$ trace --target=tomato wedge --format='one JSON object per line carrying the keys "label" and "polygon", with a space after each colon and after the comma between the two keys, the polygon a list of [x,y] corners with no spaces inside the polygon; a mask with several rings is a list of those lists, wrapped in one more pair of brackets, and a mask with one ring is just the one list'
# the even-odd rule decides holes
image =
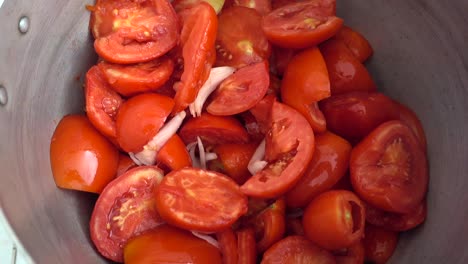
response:
{"label": "tomato wedge", "polygon": [[292,108],[284,104],[275,101],[271,110],[271,121],[266,138],[266,147],[265,158],[268,164],[264,169],[253,176],[244,184],[241,187],[242,192],[250,196],[264,198],[272,198],[280,196],[289,190],[297,183],[311,160],[314,149],[314,135],[312,130],[306,119],[298,112]]}
{"label": "tomato wedge", "polygon": [[235,181],[239,184],[243,184],[251,175],[248,169],[248,164],[257,147],[257,144],[223,144],[215,147],[214,151],[217,155],[219,164],[218,164],[220,172],[225,174],[231,177]]}
{"label": "tomato wedge", "polygon": [[212,145],[235,143],[248,143],[249,139],[249,135],[248,134],[239,121],[232,117],[228,116],[216,116],[204,113],[199,117],[191,119],[185,123],[178,133],[186,144],[195,142],[199,136],[204,143]]}
{"label": "tomato wedge", "polygon": [[257,104],[265,95],[269,86],[269,77],[268,62],[261,62],[241,68],[232,75],[223,81],[218,88],[212,95],[212,100],[206,109],[210,114],[217,115],[234,115],[248,110]]}
{"label": "tomato wedge", "polygon": [[262,253],[268,249],[272,245],[283,238],[286,229],[285,225],[285,217],[286,205],[284,199],[278,199],[274,203],[254,217],[253,220],[256,231],[256,235],[258,239],[257,248],[258,252]]}
{"label": "tomato wedge", "polygon": [[261,25],[261,15],[256,11],[246,7],[234,6],[223,10],[219,17],[219,26],[216,41],[216,50],[217,54],[216,61],[216,65],[221,66],[230,66],[238,68],[255,63],[263,61],[268,59],[271,53],[271,47],[262,30]]}
{"label": "tomato wedge", "polygon": [[164,220],[173,225],[184,229],[205,232],[218,232],[230,227],[238,218],[247,212],[247,197],[239,191],[239,187],[235,182],[225,175],[217,173],[194,168],[186,168],[173,171],[166,176],[155,190],[156,204],[158,211]]}
{"label": "tomato wedge", "polygon": [[255,231],[251,228],[244,228],[236,232],[237,236],[238,248],[238,264],[257,264],[257,255],[255,237]]}
{"label": "tomato wedge", "polygon": [[123,65],[113,64],[106,62],[102,62],[98,64],[99,67],[103,73],[107,81],[113,89],[123,96],[131,96],[140,93],[155,91],[168,81],[174,69],[174,63],[170,58],[167,57],[159,59],[145,63],[142,63],[134,65]]}
{"label": "tomato wedge", "polygon": [[171,170],[177,170],[185,167],[189,167],[193,164],[190,156],[186,148],[186,146],[180,137],[176,134],[174,134],[159,151],[156,157],[156,161],[161,164],[170,171]]}
{"label": "tomato wedge", "polygon": [[123,262],[123,248],[128,240],[146,231],[154,228],[163,222],[155,208],[153,193],[153,188],[162,180],[163,176],[162,171],[155,167],[144,166],[135,168],[130,170],[107,185],[102,192],[95,205],[90,222],[90,227],[91,239],[100,253],[107,258],[117,262]]}
{"label": "tomato wedge", "polygon": [[307,239],[302,236],[289,236],[276,243],[265,252],[262,259],[261,264],[275,264],[279,263],[292,264],[336,264],[334,257],[327,251],[320,248]]}
{"label": "tomato wedge", "polygon": [[258,103],[252,108],[251,107],[250,112],[254,117],[257,123],[259,130],[259,131],[264,137],[267,133],[271,124],[271,114],[273,106],[273,105],[277,100],[276,96],[272,95],[267,95]]}
{"label": "tomato wedge", "polygon": [[398,233],[393,231],[389,231],[382,228],[376,227],[371,225],[367,225],[365,231],[365,237],[363,241],[365,249],[365,259],[370,262],[378,264],[385,264],[390,258],[393,254],[397,246],[398,240]]}
{"label": "tomato wedge", "polygon": [[426,194],[428,182],[428,169],[426,157],[418,140],[409,127],[404,124],[400,121],[389,121],[379,126],[373,131],[352,150],[350,162],[351,181],[354,189],[359,196],[370,204],[380,209],[397,213],[409,213],[415,209],[421,202]]}
{"label": "tomato wedge", "polygon": [[94,45],[95,49],[99,56],[110,62],[124,64],[130,64],[150,61],[163,55],[175,46],[179,38],[178,31],[178,22],[177,17],[170,3],[166,0],[142,0],[138,1],[122,0],[99,0],[92,9],[91,27],[96,38]]}
{"label": "tomato wedge", "polygon": [[218,241],[224,264],[238,264],[238,244],[236,235],[232,229],[230,228],[216,234],[216,237]]}
{"label": "tomato wedge", "polygon": [[338,32],[334,38],[339,40],[343,42],[350,50],[357,59],[362,63],[372,56],[373,52],[373,48],[371,46],[369,42],[363,35],[358,32],[347,26],[343,26]]}
{"label": "tomato wedge", "polygon": [[368,205],[366,207],[366,221],[374,226],[381,227],[388,230],[401,232],[409,230],[414,228],[420,225],[425,221],[427,214],[427,202],[423,201],[411,212],[407,214],[399,214],[380,210]]}
{"label": "tomato wedge", "polygon": [[116,137],[116,128],[115,119],[118,111],[121,105],[124,101],[116,92],[112,90],[108,83],[105,80],[101,71],[97,66],[93,66],[86,74],[85,92],[86,104],[86,112],[89,119],[96,129],[113,141]]}
{"label": "tomato wedge", "polygon": [[215,55],[213,53],[218,23],[216,14],[213,8],[207,2],[200,2],[199,4],[189,9],[184,10],[181,16],[184,20],[181,36],[182,55],[184,62],[184,67],[180,82],[176,84],[175,106],[172,114],[176,114],[183,110],[191,103],[195,100],[199,90],[202,86],[208,77],[211,69],[212,63],[209,58]]}
{"label": "tomato wedge", "polygon": [[265,34],[269,41],[276,45],[286,48],[291,48],[300,49],[314,46],[334,36],[339,31],[343,24],[343,20],[335,16],[336,0],[313,0],[299,3],[292,3],[279,8],[263,17],[262,22],[262,27]]}

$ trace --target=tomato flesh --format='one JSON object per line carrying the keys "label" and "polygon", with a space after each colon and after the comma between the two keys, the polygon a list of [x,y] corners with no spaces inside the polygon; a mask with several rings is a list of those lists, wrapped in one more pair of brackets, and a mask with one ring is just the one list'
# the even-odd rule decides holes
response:
{"label": "tomato flesh", "polygon": [[257,147],[257,144],[223,144],[215,147],[214,152],[218,155],[218,159],[221,165],[220,172],[224,173],[229,176],[235,181],[239,184],[243,184],[251,175],[248,169],[248,164]]}
{"label": "tomato flesh", "polygon": [[189,167],[193,164],[190,156],[186,148],[186,146],[180,137],[176,134],[174,134],[159,151],[156,157],[156,162],[160,163],[170,170],[175,170],[180,169],[185,167]]}

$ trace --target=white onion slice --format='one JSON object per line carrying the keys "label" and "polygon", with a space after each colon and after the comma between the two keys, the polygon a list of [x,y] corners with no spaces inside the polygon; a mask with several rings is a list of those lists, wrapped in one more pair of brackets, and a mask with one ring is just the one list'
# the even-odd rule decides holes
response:
{"label": "white onion slice", "polygon": [[196,117],[201,115],[202,109],[205,102],[209,96],[218,86],[222,81],[231,75],[235,72],[235,68],[226,66],[221,67],[216,67],[211,69],[209,76],[207,80],[200,89],[197,96],[195,100],[189,107],[190,113],[191,111],[192,116]]}
{"label": "white onion slice", "polygon": [[191,231],[192,234],[197,237],[203,240],[204,240],[215,247],[219,249],[220,247],[218,241],[209,235],[195,231]]}
{"label": "white onion slice", "polygon": [[198,158],[197,156],[196,158],[195,150],[197,146],[198,143],[196,142],[192,142],[187,145],[187,149],[191,158],[192,162],[192,167],[196,168],[200,168],[201,167],[200,162]]}
{"label": "white onion slice", "polygon": [[218,157],[216,153],[207,152],[206,154],[205,152],[206,157],[206,161],[216,160]]}
{"label": "white onion slice", "polygon": [[249,162],[248,167],[249,172],[253,175],[254,175],[265,168],[267,166],[268,162],[264,161],[266,142],[264,138],[255,151],[252,157]]}
{"label": "white onion slice", "polygon": [[134,162],[138,165],[154,165],[156,158],[158,152],[166,143],[177,131],[181,125],[186,115],[186,111],[181,111],[176,115],[160,129],[158,133],[144,146],[142,151],[137,153],[128,153]]}
{"label": "white onion slice", "polygon": [[197,137],[197,140],[199,152],[200,161],[201,169],[206,170],[206,160],[205,149],[201,140],[200,137]]}

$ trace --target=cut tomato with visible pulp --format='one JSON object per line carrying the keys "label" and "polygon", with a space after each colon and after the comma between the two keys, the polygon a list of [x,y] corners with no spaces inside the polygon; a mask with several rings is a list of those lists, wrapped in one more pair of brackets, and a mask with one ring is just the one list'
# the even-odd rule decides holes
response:
{"label": "cut tomato with visible pulp", "polygon": [[311,160],[314,148],[314,134],[307,120],[298,112],[292,108],[282,103],[274,102],[271,111],[271,121],[266,138],[266,143],[265,160],[269,163],[264,169],[253,176],[241,187],[242,191],[249,196],[265,198],[274,198],[279,196],[290,190],[300,178]]}
{"label": "cut tomato with visible pulp", "polygon": [[184,169],[173,171],[165,176],[163,180],[155,190],[156,204],[158,211],[164,220],[173,225],[184,229],[205,232],[218,232],[230,227],[236,220],[247,212],[247,197],[239,190],[239,186],[231,179],[223,174],[192,168],[184,168]]}
{"label": "cut tomato with visible pulp", "polygon": [[100,253],[107,258],[117,262],[123,262],[123,248],[129,239],[134,237],[158,226],[163,222],[155,208],[155,201],[153,195],[153,190],[163,178],[162,171],[155,167],[137,167],[127,172],[110,183],[104,188],[95,205],[90,222],[90,227],[91,239]]}
{"label": "cut tomato with visible pulp", "polygon": [[257,104],[265,95],[269,86],[269,81],[268,62],[261,62],[247,66],[246,66],[238,70],[232,75],[223,81],[217,89],[212,95],[212,100],[209,104],[206,110],[211,114],[216,115],[234,115],[248,110]]}
{"label": "cut tomato with visible pulp", "polygon": [[374,130],[352,150],[350,162],[351,181],[354,189],[359,196],[370,204],[380,209],[397,213],[409,213],[417,207],[421,202],[426,194],[428,182],[428,170],[426,157],[418,140],[409,127],[404,124],[400,121],[389,121],[381,125]]}
{"label": "cut tomato with visible pulp", "polygon": [[291,48],[300,49],[314,46],[334,36],[339,31],[343,24],[343,20],[335,16],[336,0],[313,0],[309,1],[289,4],[275,10],[263,17],[262,24],[263,30],[269,41],[276,45],[286,48]]}

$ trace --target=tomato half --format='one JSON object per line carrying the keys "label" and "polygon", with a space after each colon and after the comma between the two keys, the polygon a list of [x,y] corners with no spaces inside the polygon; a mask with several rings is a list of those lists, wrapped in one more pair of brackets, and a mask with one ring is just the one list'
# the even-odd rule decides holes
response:
{"label": "tomato half", "polygon": [[194,236],[188,232],[166,225],[161,225],[146,233],[132,239],[125,245],[124,252],[124,261],[126,264],[161,263],[180,263],[203,264],[209,263],[212,264],[221,264],[222,260],[218,249],[205,241]]}
{"label": "tomato half", "polygon": [[233,6],[240,6],[254,9],[255,10],[262,16],[268,14],[272,9],[270,0],[226,0],[224,4],[223,9],[224,10],[228,9]]}
{"label": "tomato half", "polygon": [[271,47],[262,30],[261,25],[261,15],[256,11],[246,7],[234,6],[223,10],[219,17],[219,26],[216,41],[216,50],[217,54],[216,61],[216,65],[221,66],[230,66],[238,68],[255,63],[263,61],[268,59],[271,53]]}
{"label": "tomato half", "polygon": [[212,62],[210,58],[214,56],[214,46],[218,24],[218,20],[214,10],[207,2],[202,2],[189,9],[184,10],[182,15],[184,21],[181,36],[181,41],[183,61],[183,72],[179,82],[176,85],[175,107],[172,114],[176,114],[183,110],[191,103],[195,100],[199,90],[207,79],[211,70]]}
{"label": "tomato half", "polygon": [[142,150],[144,145],[146,145],[157,133],[164,124],[174,105],[174,102],[171,98],[157,94],[148,93],[144,94],[141,94],[131,98],[124,103],[119,110],[116,120],[117,134],[117,140],[122,149],[128,152],[138,152]]}
{"label": "tomato half", "polygon": [[173,171],[165,176],[163,180],[155,190],[156,204],[158,210],[163,219],[175,226],[189,230],[205,232],[216,232],[221,231],[229,227],[241,216],[247,212],[247,197],[240,192],[239,187],[235,182],[225,175],[214,172],[207,171],[194,168],[186,168]]}
{"label": "tomato half", "polygon": [[311,160],[314,148],[314,135],[312,130],[306,119],[298,112],[292,108],[284,104],[275,101],[271,110],[271,121],[266,138],[266,145],[265,160],[269,163],[264,169],[253,176],[244,184],[241,187],[242,192],[250,196],[265,198],[272,198],[280,196],[292,188],[300,178]]}
{"label": "tomato half", "polygon": [[400,120],[404,123],[411,129],[418,139],[422,147],[424,152],[427,152],[427,142],[425,134],[424,129],[421,122],[415,112],[410,109],[409,107],[404,105],[404,104],[394,101],[398,106],[399,108]]}
{"label": "tomato half", "polygon": [[216,234],[216,237],[218,241],[223,260],[223,264],[238,264],[238,244],[236,235],[232,229],[230,228]]}
{"label": "tomato half", "polygon": [[220,172],[225,174],[229,176],[235,181],[239,184],[243,184],[251,175],[248,169],[248,164],[257,147],[257,144],[223,144],[215,147],[214,150],[218,157],[220,167]]}
{"label": "tomato half", "polygon": [[203,113],[200,117],[189,119],[182,127],[179,132],[180,136],[186,144],[197,141],[197,136],[201,138],[203,142],[211,145],[235,143],[246,143],[250,140],[248,134],[239,121],[232,117],[228,116],[215,116],[207,113]]}
{"label": "tomato half", "polygon": [[268,62],[261,62],[247,66],[246,66],[238,70],[222,82],[212,95],[212,99],[206,109],[210,114],[217,115],[234,115],[248,110],[257,104],[265,95],[269,87],[269,77]]}
{"label": "tomato half", "polygon": [[144,63],[133,65],[124,65],[112,64],[104,61],[98,64],[106,79],[112,88],[120,94],[127,97],[135,94],[154,91],[160,88],[165,83],[168,81],[174,69],[174,63],[170,58],[166,57],[164,58]]}
{"label": "tomato half", "polygon": [[398,108],[390,98],[380,93],[352,92],[350,93],[334,96],[320,102],[320,107],[327,121],[327,128],[331,131],[352,142],[358,141],[365,137],[375,128],[386,121],[395,120],[399,118]]}
{"label": "tomato half", "polygon": [[94,47],[99,56],[110,62],[124,64],[144,62],[150,61],[163,55],[175,46],[179,38],[178,31],[179,27],[177,17],[170,3],[166,0],[142,0],[138,1],[124,0],[98,0],[92,10],[91,21],[91,25],[95,38]]}
{"label": "tomato half", "polygon": [[116,139],[116,128],[115,119],[118,111],[121,105],[124,101],[115,91],[113,91],[105,79],[101,71],[97,66],[93,66],[86,74],[85,88],[86,108],[86,112],[89,119],[96,129],[97,129],[103,134],[111,139]]}
{"label": "tomato half", "polygon": [[251,228],[243,228],[236,232],[237,236],[238,248],[238,264],[257,264],[257,255],[255,237],[255,231]]}
{"label": "tomato half", "polygon": [[57,126],[52,137],[50,147],[50,159],[52,171],[56,185],[61,188],[100,193],[103,189],[116,175],[119,157],[118,150],[103,136],[95,129],[85,116],[79,115],[64,116]]}
{"label": "tomato half", "polygon": [[286,205],[284,199],[278,199],[277,201],[261,212],[253,219],[256,232],[256,235],[258,239],[257,248],[258,252],[262,253],[268,249],[272,245],[278,241],[282,239],[285,233],[285,217]]}
{"label": "tomato half", "polygon": [[330,96],[330,83],[326,65],[320,52],[317,47],[313,47],[297,54],[289,63],[284,74],[281,89],[281,96],[284,103],[294,108],[302,114],[307,120],[315,132],[324,132],[326,128],[326,122],[323,115],[315,103]]}
{"label": "tomato half", "polygon": [[287,205],[291,207],[304,207],[318,195],[332,188],[345,174],[348,168],[350,155],[352,146],[347,141],[340,137],[329,132],[321,134],[315,136],[315,151],[312,160],[309,164],[304,174],[295,186],[285,195]]}
{"label": "tomato half", "polygon": [[373,131],[352,150],[350,164],[351,179],[353,187],[357,194],[367,202],[376,207],[388,211],[399,213],[408,213],[415,209],[421,202],[426,194],[428,182],[428,167],[426,157],[418,140],[409,127],[404,124],[400,121],[389,121],[379,126]]}
{"label": "tomato half", "polygon": [[370,74],[364,65],[360,62],[343,42],[335,39],[332,39],[320,45],[320,49],[326,63],[329,75],[331,86],[331,91],[332,95],[342,94],[353,91],[364,91],[371,92],[376,91],[377,88]]}
{"label": "tomato half", "polygon": [[334,16],[336,4],[335,0],[314,0],[310,1],[289,4],[275,10],[263,17],[262,22],[262,27],[265,34],[269,41],[276,45],[286,48],[291,48],[300,49],[314,46],[332,37],[339,31],[343,24],[343,19]]}
{"label": "tomato half", "polygon": [[373,52],[373,49],[369,42],[363,35],[358,32],[347,26],[343,26],[338,32],[334,38],[343,42],[350,50],[357,59],[362,63],[372,56]]}
{"label": "tomato half", "polygon": [[303,221],[304,229],[306,237],[318,245],[326,249],[335,250],[349,247],[360,240],[364,236],[365,214],[365,209],[364,205],[358,197],[353,192],[342,190],[333,190],[321,194],[314,199],[307,207],[304,212]]}
{"label": "tomato half", "polygon": [[337,264],[360,264],[364,263],[365,252],[363,243],[360,241],[347,248],[343,249],[333,252],[336,260]]}
{"label": "tomato half", "polygon": [[145,166],[132,169],[114,180],[106,186],[98,198],[93,211],[90,222],[90,229],[91,239],[98,250],[103,256],[114,261],[119,262],[123,262],[123,248],[127,241],[132,238],[158,226],[163,222],[155,208],[155,201],[153,195],[153,189],[162,179],[163,175],[161,170],[156,167]]}
{"label": "tomato half", "polygon": [[136,167],[138,165],[134,163],[134,162],[128,155],[120,153],[119,155],[119,159],[118,164],[116,176],[118,177],[126,172],[132,168]]}
{"label": "tomato half", "polygon": [[398,233],[393,231],[389,231],[381,228],[370,225],[367,225],[365,229],[365,237],[363,241],[365,249],[365,260],[377,264],[385,264],[390,258],[393,254],[397,246],[398,240]]}
{"label": "tomato half", "polygon": [[332,264],[336,263],[334,257],[327,251],[320,248],[307,239],[301,236],[289,236],[276,243],[265,252],[262,259],[261,264],[275,264],[279,263],[286,264]]}
{"label": "tomato half", "polygon": [[366,207],[366,221],[371,224],[375,226],[381,227],[388,230],[401,232],[409,230],[414,228],[420,225],[425,221],[427,214],[427,205],[426,201],[423,201],[411,212],[407,214],[399,214],[380,210],[368,205]]}
{"label": "tomato half", "polygon": [[193,164],[190,156],[186,148],[186,146],[180,137],[175,133],[166,143],[160,150],[157,155],[156,158],[157,163],[161,163],[163,166],[169,170],[175,170],[180,169],[185,167],[189,167]]}

